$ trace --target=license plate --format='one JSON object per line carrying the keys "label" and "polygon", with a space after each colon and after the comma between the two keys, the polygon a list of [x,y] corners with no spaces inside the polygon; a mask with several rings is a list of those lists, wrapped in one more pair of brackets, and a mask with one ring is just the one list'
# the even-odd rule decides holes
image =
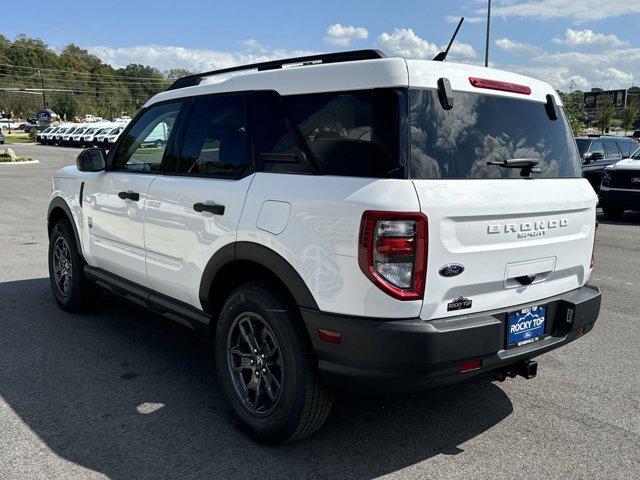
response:
{"label": "license plate", "polygon": [[535,342],[541,339],[545,334],[546,307],[542,306],[526,307],[519,311],[509,313],[507,325],[507,347],[512,347],[521,346]]}

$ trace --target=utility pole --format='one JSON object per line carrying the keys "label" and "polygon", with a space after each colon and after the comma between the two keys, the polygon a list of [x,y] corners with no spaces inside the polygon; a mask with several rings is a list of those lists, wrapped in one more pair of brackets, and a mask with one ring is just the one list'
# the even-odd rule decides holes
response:
{"label": "utility pole", "polygon": [[38,74],[40,75],[41,79],[41,83],[43,99],[43,108],[46,108],[46,95],[45,91],[44,82],[43,76],[40,70],[38,70]]}
{"label": "utility pole", "polygon": [[487,20],[486,31],[486,37],[485,60],[485,67],[488,67],[489,52],[490,34],[490,28],[491,6],[491,0],[488,0]]}

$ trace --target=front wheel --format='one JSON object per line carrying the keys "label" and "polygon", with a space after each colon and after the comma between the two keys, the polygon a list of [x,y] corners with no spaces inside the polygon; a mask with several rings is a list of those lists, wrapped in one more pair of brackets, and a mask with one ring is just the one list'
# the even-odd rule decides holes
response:
{"label": "front wheel", "polygon": [[50,281],[55,300],[64,310],[73,311],[79,311],[87,307],[90,302],[96,298],[97,287],[86,278],[84,274],[82,261],[71,225],[68,220],[61,220],[53,228],[50,236],[48,257]]}
{"label": "front wheel", "polygon": [[282,294],[260,283],[250,283],[237,288],[227,299],[221,313],[215,339],[215,350],[217,374],[226,397],[234,413],[256,438],[264,442],[277,443],[293,441],[311,434],[321,427],[328,415],[331,408],[333,397],[321,380],[315,364],[311,346],[304,329],[300,324],[295,309]]}

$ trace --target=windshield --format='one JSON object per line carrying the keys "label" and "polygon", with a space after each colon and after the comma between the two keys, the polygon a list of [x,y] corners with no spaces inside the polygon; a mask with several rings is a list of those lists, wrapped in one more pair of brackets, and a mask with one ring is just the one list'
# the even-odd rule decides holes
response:
{"label": "windshield", "polygon": [[73,127],[69,129],[64,133],[69,134],[73,133],[76,129],[77,128]]}
{"label": "windshield", "polygon": [[91,134],[95,132],[96,130],[96,128],[92,128],[88,129],[85,133],[86,134]]}
{"label": "windshield", "polygon": [[636,150],[631,157],[632,159],[636,160],[640,160],[640,148]]}
{"label": "windshield", "polygon": [[67,130],[67,128],[60,128],[57,133],[60,133],[61,134],[66,132]]}
{"label": "windshield", "polygon": [[583,157],[587,152],[591,143],[591,140],[587,139],[576,139],[576,143],[579,151],[580,156]]}
{"label": "windshield", "polygon": [[441,179],[520,178],[520,169],[487,165],[488,162],[519,158],[536,159],[541,172],[532,174],[536,177],[564,178],[581,176],[581,167],[574,139],[562,109],[558,107],[558,119],[553,121],[548,118],[544,103],[475,93],[454,92],[453,109],[447,110],[442,109],[436,90],[410,89],[411,151],[411,177],[422,179]]}
{"label": "windshield", "polygon": [[42,133],[42,134],[50,132],[52,129],[52,127],[49,127],[45,129]]}

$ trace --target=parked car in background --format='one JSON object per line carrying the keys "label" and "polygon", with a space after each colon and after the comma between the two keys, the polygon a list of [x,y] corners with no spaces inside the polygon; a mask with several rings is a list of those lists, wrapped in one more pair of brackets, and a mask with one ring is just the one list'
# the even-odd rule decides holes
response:
{"label": "parked car in background", "polygon": [[3,119],[5,118],[1,119],[0,120],[0,130],[18,130],[20,126],[20,123],[14,120],[8,119]]}
{"label": "parked car in background", "polygon": [[605,167],[613,164],[624,158],[628,158],[639,146],[638,141],[627,137],[599,136],[597,137],[577,137],[576,141],[582,161],[582,168],[583,176],[588,179],[596,192],[599,191],[600,186]]}
{"label": "parked car in background", "polygon": [[117,127],[112,125],[112,126],[103,129],[101,133],[97,133],[94,137],[93,145],[102,147],[106,146],[106,139]]}
{"label": "parked car in background", "polygon": [[0,131],[0,145],[4,144],[5,140],[4,133],[3,135],[1,128]]}
{"label": "parked car in background", "polygon": [[622,218],[626,210],[631,210],[640,211],[640,148],[630,158],[622,160],[612,165],[605,168],[605,170],[600,190],[600,203],[604,214],[607,218],[616,220]]}
{"label": "parked car in background", "polygon": [[36,142],[39,143],[44,144],[45,142],[45,135],[47,134],[55,128],[52,126],[50,126],[46,128],[41,132],[39,132],[36,136]]}
{"label": "parked car in background", "polygon": [[74,124],[64,124],[60,126],[60,128],[51,136],[50,140],[50,144],[53,145],[59,145],[61,141],[63,135],[65,134],[72,128]]}
{"label": "parked car in background", "polygon": [[53,138],[55,134],[59,131],[61,127],[60,125],[50,127],[53,128],[48,132],[42,132],[41,135],[42,142],[40,142],[44,145],[52,145],[53,143]]}
{"label": "parked car in background", "polygon": [[81,142],[82,146],[89,147],[94,145],[95,136],[104,133],[108,129],[112,129],[113,127],[111,123],[97,123],[89,126],[87,130],[82,134]]}
{"label": "parked car in background", "polygon": [[82,128],[82,124],[74,124],[62,134],[59,139],[59,145],[64,146],[69,146],[71,142],[72,133],[73,134],[81,128]]}
{"label": "parked car in background", "polygon": [[88,125],[81,125],[74,131],[69,140],[69,145],[72,146],[81,146],[82,144],[82,137],[86,131],[90,129],[92,127]]}
{"label": "parked car in background", "polygon": [[111,131],[107,137],[105,137],[105,144],[106,148],[111,148],[119,137],[123,130],[124,130],[124,126],[119,126]]}

